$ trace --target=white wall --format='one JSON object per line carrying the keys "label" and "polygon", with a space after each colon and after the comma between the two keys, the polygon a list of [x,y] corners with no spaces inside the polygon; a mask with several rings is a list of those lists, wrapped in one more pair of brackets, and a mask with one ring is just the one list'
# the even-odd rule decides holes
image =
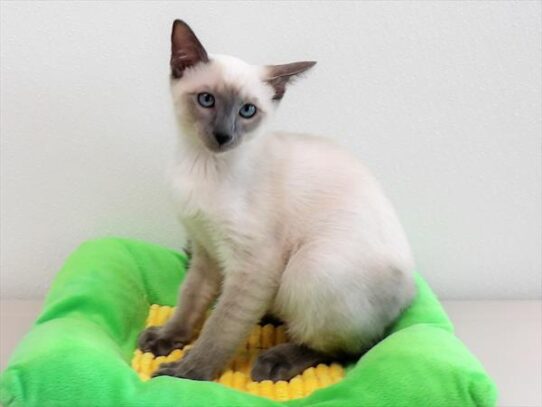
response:
{"label": "white wall", "polygon": [[381,180],[400,213],[415,250],[420,269],[443,298],[539,298],[541,261],[541,43],[540,2],[349,2],[345,3],[153,2],[2,2],[1,12],[1,294],[3,298],[41,297],[68,253],[86,238],[120,234],[180,248],[184,235],[175,220],[163,180],[163,170],[174,145],[174,125],[168,90],[169,34],[173,18],[184,18],[191,24],[210,52],[233,54],[256,63],[277,63],[316,58],[320,65],[286,94],[276,125],[281,128],[327,134],[349,147],[367,162]]}

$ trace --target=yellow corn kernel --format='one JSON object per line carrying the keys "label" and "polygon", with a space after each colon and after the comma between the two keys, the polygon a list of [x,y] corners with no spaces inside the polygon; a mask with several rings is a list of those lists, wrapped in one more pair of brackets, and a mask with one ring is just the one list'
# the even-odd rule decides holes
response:
{"label": "yellow corn kernel", "polygon": [[302,398],[304,394],[303,393],[303,381],[300,375],[298,375],[291,379],[289,383],[289,395],[291,399]]}
{"label": "yellow corn kernel", "polygon": [[285,401],[289,399],[288,382],[284,381],[279,381],[275,383],[275,392],[276,400],[281,401]]}
{"label": "yellow corn kernel", "polygon": [[249,354],[245,351],[239,354],[235,360],[235,368],[234,370],[241,372],[247,375],[250,373],[250,361]]}
{"label": "yellow corn kernel", "polygon": [[154,359],[152,366],[152,370],[153,372],[158,369],[158,368],[161,364],[166,362],[166,357],[164,356],[159,356]]}
{"label": "yellow corn kernel", "polygon": [[156,317],[158,309],[159,309],[159,305],[155,304],[152,304],[150,308],[149,314],[148,316],[146,325],[147,327],[154,326],[156,325],[155,320],[156,322]]}
{"label": "yellow corn kernel", "polygon": [[150,375],[143,373],[139,373],[138,376],[139,376],[141,380],[146,381],[150,380]]}
{"label": "yellow corn kernel", "polygon": [[151,367],[153,362],[154,356],[153,354],[149,352],[144,352],[140,360],[140,372],[145,374],[150,375],[151,371]]}
{"label": "yellow corn kernel", "polygon": [[179,360],[183,357],[184,353],[184,350],[175,349],[166,357],[165,362],[173,362]]}
{"label": "yellow corn kernel", "polygon": [[273,399],[274,398],[273,383],[271,380],[265,380],[261,382],[260,383],[260,395],[266,397]]}
{"label": "yellow corn kernel", "polygon": [[171,307],[166,306],[162,306],[157,310],[156,323],[159,326],[163,325],[167,320],[170,316],[171,311]]}
{"label": "yellow corn kernel", "polygon": [[261,346],[264,350],[273,346],[275,341],[275,334],[274,330],[275,330],[274,326],[271,324],[267,324],[261,328]]}
{"label": "yellow corn kernel", "polygon": [[141,350],[137,349],[136,350],[132,359],[131,364],[132,368],[136,371],[139,371],[140,365],[140,361],[142,354]]}
{"label": "yellow corn kernel", "polygon": [[260,394],[259,387],[259,383],[251,381],[252,382],[248,382],[246,386],[247,391],[251,394],[259,396]]}
{"label": "yellow corn kernel", "polygon": [[316,377],[317,377],[321,387],[325,387],[331,384],[333,384],[333,382],[332,378],[330,374],[330,370],[328,366],[324,364],[320,364],[315,368],[316,373]]}
{"label": "yellow corn kernel", "polygon": [[284,325],[281,325],[275,328],[275,344],[277,345],[283,343],[287,341],[286,334],[286,329]]}
{"label": "yellow corn kernel", "polygon": [[230,387],[232,386],[233,378],[233,371],[231,370],[227,370],[220,376],[219,381],[219,383]]}
{"label": "yellow corn kernel", "polygon": [[165,321],[166,322],[173,316],[177,308],[178,307],[167,307],[169,308],[169,312],[167,317]]}
{"label": "yellow corn kernel", "polygon": [[312,379],[316,379],[316,372],[314,367],[309,367],[311,368],[307,368],[302,374],[303,380]]}
{"label": "yellow corn kernel", "polygon": [[234,388],[240,390],[245,390],[246,386],[247,379],[248,379],[246,375],[240,372],[237,371],[233,373],[232,386]]}
{"label": "yellow corn kernel", "polygon": [[304,378],[303,394],[304,396],[308,396],[309,395],[317,389],[318,389],[318,382],[316,378],[314,377]]}
{"label": "yellow corn kernel", "polygon": [[261,339],[261,326],[257,325],[252,329],[252,330],[248,339],[248,341],[247,345],[248,349],[255,349],[260,347]]}
{"label": "yellow corn kernel", "polygon": [[330,375],[332,379],[333,383],[335,383],[342,379],[344,376],[344,370],[342,366],[336,363],[332,363],[329,369],[330,371]]}

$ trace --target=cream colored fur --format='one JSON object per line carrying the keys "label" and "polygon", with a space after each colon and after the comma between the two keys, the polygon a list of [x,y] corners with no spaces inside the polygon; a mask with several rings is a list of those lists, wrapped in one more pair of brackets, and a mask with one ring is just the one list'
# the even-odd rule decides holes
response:
{"label": "cream colored fur", "polygon": [[[237,147],[224,153],[210,152],[199,139],[197,124],[187,117],[184,94],[204,91],[217,86],[230,86],[255,99],[268,120],[277,105],[272,101],[273,89],[264,82],[265,68],[247,64],[233,57],[211,56],[210,62],[188,69],[180,80],[172,80],[172,94],[180,130],[178,151],[169,175],[180,219],[188,231],[198,265],[214,275],[209,285],[222,284],[216,289],[221,295],[212,318],[206,324],[192,355],[219,365],[224,364],[255,322],[268,311],[284,320],[294,341],[326,353],[360,352],[377,340],[414,295],[413,262],[407,241],[393,209],[373,177],[355,157],[322,138],[299,134],[266,132],[265,121]],[[216,350],[211,357],[204,357],[210,348]],[[192,284],[192,292],[204,284]]]}

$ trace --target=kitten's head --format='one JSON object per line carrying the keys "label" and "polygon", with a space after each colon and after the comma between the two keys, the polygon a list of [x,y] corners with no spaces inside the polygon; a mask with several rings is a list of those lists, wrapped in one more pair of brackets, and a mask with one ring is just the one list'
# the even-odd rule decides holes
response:
{"label": "kitten's head", "polygon": [[311,61],[280,65],[256,66],[248,64],[234,57],[216,55],[210,56],[187,24],[180,20],[176,20],[173,25],[171,40],[171,85],[176,114],[184,131],[184,136],[216,153],[227,151],[256,136],[263,126],[264,121],[273,111],[276,105],[284,95],[287,83],[316,64]]}

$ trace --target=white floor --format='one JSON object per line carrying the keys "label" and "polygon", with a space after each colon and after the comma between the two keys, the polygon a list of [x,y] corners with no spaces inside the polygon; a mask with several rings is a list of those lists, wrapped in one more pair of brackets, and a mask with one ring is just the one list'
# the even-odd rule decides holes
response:
{"label": "white floor", "polygon": [[[542,301],[443,301],[444,305],[456,327],[456,333],[479,359],[496,382],[500,393],[499,406],[508,407],[542,407]],[[13,349],[31,325],[41,306],[41,301],[0,301],[0,369],[4,368]]]}

